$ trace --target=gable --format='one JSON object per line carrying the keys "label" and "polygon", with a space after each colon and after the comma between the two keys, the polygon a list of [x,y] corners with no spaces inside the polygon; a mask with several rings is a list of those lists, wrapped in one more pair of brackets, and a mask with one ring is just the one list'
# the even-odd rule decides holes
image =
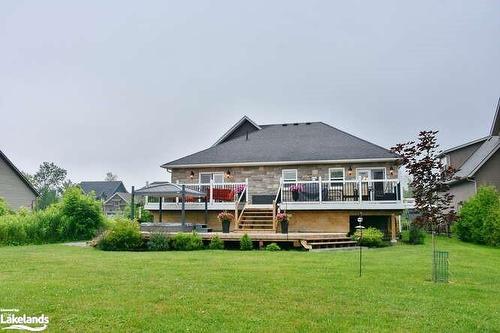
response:
{"label": "gable", "polygon": [[38,194],[37,192],[29,182],[5,155],[0,150],[0,197],[4,198],[12,209],[17,209],[21,207],[25,207],[27,208],[31,207]]}
{"label": "gable", "polygon": [[251,133],[257,131],[262,128],[245,115],[234,125],[220,138],[216,142],[213,146],[224,143],[239,137],[246,136]]}
{"label": "gable", "polygon": [[463,164],[460,168],[455,174],[456,179],[464,179],[469,177],[473,177],[478,170],[497,152],[500,147],[500,137],[496,136],[492,136],[481,145]]}
{"label": "gable", "polygon": [[490,136],[499,136],[500,134],[500,98],[497,105],[497,107],[496,112],[493,121],[492,126],[490,132]]}

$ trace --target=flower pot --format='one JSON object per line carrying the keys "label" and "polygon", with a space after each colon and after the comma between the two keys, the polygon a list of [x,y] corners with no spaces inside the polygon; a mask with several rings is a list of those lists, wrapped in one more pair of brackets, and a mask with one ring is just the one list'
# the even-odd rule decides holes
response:
{"label": "flower pot", "polygon": [[230,221],[222,221],[222,227],[223,233],[229,233],[230,225]]}
{"label": "flower pot", "polygon": [[298,201],[299,197],[299,192],[295,191],[292,192],[292,197],[294,201]]}
{"label": "flower pot", "polygon": [[289,225],[288,221],[284,220],[286,221],[281,221],[280,224],[281,229],[281,233],[286,234],[288,234],[288,223]]}

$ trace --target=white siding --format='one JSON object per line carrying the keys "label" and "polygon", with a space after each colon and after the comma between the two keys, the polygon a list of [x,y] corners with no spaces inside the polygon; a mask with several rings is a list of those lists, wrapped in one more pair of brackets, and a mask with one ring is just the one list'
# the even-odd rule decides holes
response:
{"label": "white siding", "polygon": [[19,177],[1,157],[0,159],[0,197],[4,198],[12,209],[16,210],[21,207],[32,208],[32,203],[36,198],[34,194],[30,189]]}

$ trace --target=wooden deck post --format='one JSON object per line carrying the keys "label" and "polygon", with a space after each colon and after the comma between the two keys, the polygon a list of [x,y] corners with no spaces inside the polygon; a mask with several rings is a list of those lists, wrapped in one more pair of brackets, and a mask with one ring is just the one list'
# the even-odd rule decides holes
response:
{"label": "wooden deck post", "polygon": [[396,216],[393,212],[393,214],[391,214],[391,243],[395,243],[397,242],[396,237]]}

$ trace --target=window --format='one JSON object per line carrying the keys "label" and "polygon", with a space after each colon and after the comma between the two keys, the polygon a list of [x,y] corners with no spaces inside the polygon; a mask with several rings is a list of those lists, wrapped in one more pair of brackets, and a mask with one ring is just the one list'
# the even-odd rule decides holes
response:
{"label": "window", "polygon": [[329,171],[329,177],[330,181],[344,181],[345,176],[344,173],[344,168],[330,168]]}
{"label": "window", "polygon": [[358,170],[357,173],[358,179],[360,178],[362,180],[370,180],[371,178],[371,174],[370,170]]}
{"label": "window", "polygon": [[297,182],[297,169],[286,169],[282,170],[282,176],[283,182]]}
{"label": "window", "polygon": [[218,172],[214,173],[210,172],[201,172],[199,175],[199,180],[200,184],[209,184],[211,180],[215,183],[224,183],[224,173],[222,172]]}
{"label": "window", "polygon": [[386,169],[384,168],[359,168],[361,169],[356,169],[357,179],[361,179],[363,181],[367,181],[379,179],[386,179]]}

